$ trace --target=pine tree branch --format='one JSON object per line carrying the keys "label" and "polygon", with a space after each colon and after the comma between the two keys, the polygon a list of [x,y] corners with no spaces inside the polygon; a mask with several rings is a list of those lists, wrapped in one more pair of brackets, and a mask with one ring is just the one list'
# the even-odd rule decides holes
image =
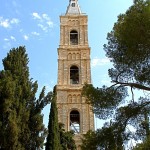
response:
{"label": "pine tree branch", "polygon": [[150,87],[145,86],[137,83],[127,83],[115,81],[112,82],[116,83],[114,85],[120,84],[120,85],[124,86],[128,86],[132,88],[142,89],[143,90],[150,91]]}

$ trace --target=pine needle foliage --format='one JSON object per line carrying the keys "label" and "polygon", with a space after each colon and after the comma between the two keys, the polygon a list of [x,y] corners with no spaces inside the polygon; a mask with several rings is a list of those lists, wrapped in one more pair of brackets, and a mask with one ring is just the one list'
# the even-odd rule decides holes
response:
{"label": "pine needle foliage", "polygon": [[[107,37],[108,43],[104,45],[104,49],[106,53],[106,55],[113,64],[112,68],[108,70],[108,74],[111,79],[111,84],[109,87],[105,85],[99,88],[96,88],[91,85],[85,85],[83,89],[83,95],[87,98],[89,103],[93,106],[93,110],[96,115],[99,119],[110,119],[110,122],[106,122],[102,128],[89,136],[85,136],[84,142],[86,142],[86,148],[91,147],[90,138],[92,141],[94,137],[97,142],[93,142],[93,146],[95,146],[100,149],[114,149],[119,150],[123,148],[131,139],[137,141],[141,140],[145,143],[137,145],[137,149],[144,146],[149,141],[150,129],[150,120],[149,122],[150,114],[150,0],[134,0],[132,5],[124,14],[120,14],[117,21],[114,25],[112,31],[108,33]],[[130,130],[131,126],[136,132]],[[114,147],[107,148],[112,145]],[[111,141],[109,137],[111,137]]]}

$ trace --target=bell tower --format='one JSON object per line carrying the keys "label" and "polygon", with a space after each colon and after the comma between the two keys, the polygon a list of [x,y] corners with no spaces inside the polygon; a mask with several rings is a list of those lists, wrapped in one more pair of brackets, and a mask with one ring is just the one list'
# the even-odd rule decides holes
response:
{"label": "bell tower", "polygon": [[80,149],[81,141],[82,134],[84,134],[89,130],[94,130],[94,116],[90,105],[86,103],[85,98],[81,94],[84,83],[91,84],[90,54],[90,48],[88,42],[88,18],[86,14],[81,13],[80,6],[79,8],[78,0],[70,0],[69,5],[65,14],[60,16],[60,42],[58,50],[58,70],[57,93],[57,98],[58,116],[59,122],[62,122],[65,126],[66,131],[74,130],[75,134],[75,139],[78,150]]}

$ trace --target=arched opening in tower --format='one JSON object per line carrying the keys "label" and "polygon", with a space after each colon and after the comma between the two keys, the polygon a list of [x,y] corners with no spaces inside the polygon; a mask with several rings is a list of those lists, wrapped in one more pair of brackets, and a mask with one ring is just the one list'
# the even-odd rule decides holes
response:
{"label": "arched opening in tower", "polygon": [[78,134],[80,131],[80,115],[78,111],[76,110],[72,110],[70,113],[70,130],[72,130],[76,133],[74,134]]}
{"label": "arched opening in tower", "polygon": [[79,84],[79,68],[77,66],[74,66],[70,67],[70,84]]}
{"label": "arched opening in tower", "polygon": [[73,45],[77,45],[78,43],[78,32],[76,30],[72,30],[70,33],[70,44]]}

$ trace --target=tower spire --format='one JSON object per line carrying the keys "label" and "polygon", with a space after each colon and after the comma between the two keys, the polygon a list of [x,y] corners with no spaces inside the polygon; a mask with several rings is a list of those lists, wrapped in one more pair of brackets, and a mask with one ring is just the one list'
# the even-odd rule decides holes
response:
{"label": "tower spire", "polygon": [[69,6],[67,8],[66,15],[71,14],[79,14],[77,15],[81,14],[81,12],[80,7],[78,3],[78,0],[69,0]]}

